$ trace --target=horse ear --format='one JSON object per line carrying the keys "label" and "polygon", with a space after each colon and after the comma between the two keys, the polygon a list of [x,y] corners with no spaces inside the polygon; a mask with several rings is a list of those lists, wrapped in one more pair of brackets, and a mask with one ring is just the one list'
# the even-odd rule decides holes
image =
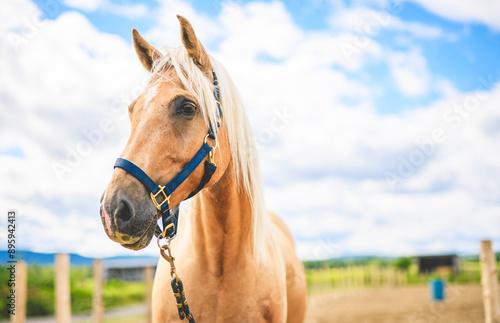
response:
{"label": "horse ear", "polygon": [[212,69],[209,57],[204,47],[201,43],[196,36],[193,28],[189,21],[185,18],[183,16],[177,15],[177,17],[180,23],[181,31],[181,38],[184,46],[188,53],[193,59],[198,66],[206,73],[211,77]]}
{"label": "horse ear", "polygon": [[139,58],[141,62],[145,69],[151,72],[153,64],[157,59],[161,58],[162,54],[154,47],[147,42],[139,33],[135,28],[132,32],[134,47]]}

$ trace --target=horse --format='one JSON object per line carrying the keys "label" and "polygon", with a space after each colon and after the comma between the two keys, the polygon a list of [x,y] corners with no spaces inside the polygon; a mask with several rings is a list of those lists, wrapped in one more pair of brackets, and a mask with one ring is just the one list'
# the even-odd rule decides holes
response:
{"label": "horse", "polygon": [[[184,179],[168,197],[164,191],[164,186],[158,185],[154,195],[131,169],[116,164],[110,181],[101,198],[100,215],[104,229],[110,239],[129,249],[138,250],[147,246],[153,238],[157,221],[161,216],[158,205],[167,201],[168,212],[177,208],[180,203],[198,190],[190,205],[184,209],[175,226],[178,232],[170,247],[175,257],[177,272],[182,280],[195,322],[304,322],[306,307],[306,289],[304,266],[296,255],[293,237],[283,221],[275,214],[265,210],[262,181],[253,136],[243,103],[232,80],[223,66],[207,53],[188,20],[178,15],[183,47],[167,48],[163,52],[150,45],[134,28],[132,32],[134,48],[141,63],[151,76],[144,92],[129,105],[128,110],[131,123],[131,134],[119,159],[124,160],[155,183],[170,183],[177,174],[185,174]],[[168,262],[160,257],[153,285],[153,322],[179,322],[176,299],[170,295],[170,268]],[[197,158],[206,162],[191,167],[189,175],[184,171],[202,145],[208,145],[210,154]],[[203,182],[207,167],[213,164],[216,170]]]}

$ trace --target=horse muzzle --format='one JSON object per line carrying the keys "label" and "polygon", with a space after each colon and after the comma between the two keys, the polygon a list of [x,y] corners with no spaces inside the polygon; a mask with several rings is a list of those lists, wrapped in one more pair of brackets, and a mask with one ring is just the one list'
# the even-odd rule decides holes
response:
{"label": "horse muzzle", "polygon": [[156,228],[157,211],[150,201],[149,197],[141,184],[130,181],[130,185],[123,186],[115,190],[107,189],[103,195],[100,207],[100,216],[105,231],[109,238],[127,248],[137,250],[144,248],[149,244]]}

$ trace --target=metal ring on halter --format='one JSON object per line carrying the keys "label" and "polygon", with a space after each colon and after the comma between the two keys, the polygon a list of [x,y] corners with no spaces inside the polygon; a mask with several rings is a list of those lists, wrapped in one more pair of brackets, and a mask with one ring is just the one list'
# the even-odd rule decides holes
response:
{"label": "metal ring on halter", "polygon": [[[218,143],[217,138],[213,139],[215,140],[215,146],[210,148],[212,148],[212,150],[214,150],[218,147]],[[209,134],[208,134],[205,136],[204,143],[207,143],[207,138],[211,135]]]}
{"label": "metal ring on halter", "polygon": [[157,244],[160,249],[162,249],[162,245],[161,247],[160,242],[162,240],[165,240],[165,244],[169,246],[170,246],[170,241],[171,243],[172,239],[168,237],[163,237],[159,236],[161,237],[157,237]]}

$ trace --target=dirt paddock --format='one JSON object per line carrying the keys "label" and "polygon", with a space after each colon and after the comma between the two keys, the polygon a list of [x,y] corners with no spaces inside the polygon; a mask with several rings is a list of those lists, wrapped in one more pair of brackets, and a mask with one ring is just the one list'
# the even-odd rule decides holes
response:
{"label": "dirt paddock", "polygon": [[323,295],[316,295],[309,297],[306,323],[425,323],[479,323],[484,322],[484,312],[482,298],[482,290],[480,285],[446,286],[446,300],[441,303],[434,303],[430,301],[429,290],[427,286],[392,288],[391,289],[365,290],[342,292]]}

